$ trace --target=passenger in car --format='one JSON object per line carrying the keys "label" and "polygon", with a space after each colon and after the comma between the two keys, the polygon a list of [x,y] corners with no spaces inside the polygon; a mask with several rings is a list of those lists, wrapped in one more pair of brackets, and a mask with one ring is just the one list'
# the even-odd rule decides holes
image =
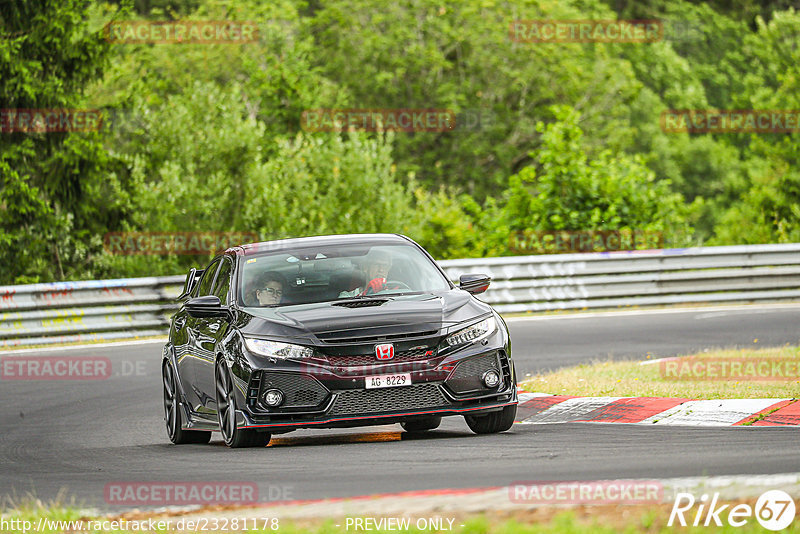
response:
{"label": "passenger in car", "polygon": [[255,296],[260,306],[279,304],[282,300],[284,287],[286,287],[285,278],[280,274],[273,271],[269,271],[260,276],[256,285]]}

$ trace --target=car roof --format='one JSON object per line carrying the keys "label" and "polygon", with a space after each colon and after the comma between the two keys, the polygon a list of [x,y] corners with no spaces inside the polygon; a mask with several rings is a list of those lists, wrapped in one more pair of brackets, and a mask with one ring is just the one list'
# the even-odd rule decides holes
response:
{"label": "car roof", "polygon": [[341,234],[284,239],[247,244],[230,248],[224,253],[240,256],[248,256],[268,252],[273,252],[300,248],[322,246],[331,246],[349,244],[379,245],[408,244],[414,243],[408,238],[399,234]]}

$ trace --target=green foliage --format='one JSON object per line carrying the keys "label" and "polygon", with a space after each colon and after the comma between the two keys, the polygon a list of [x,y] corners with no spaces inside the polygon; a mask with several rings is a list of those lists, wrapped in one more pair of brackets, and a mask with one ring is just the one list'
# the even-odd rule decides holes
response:
{"label": "green foliage", "polygon": [[[126,136],[118,155],[130,170],[129,181],[135,189],[131,214],[124,229],[131,231],[169,232],[190,231],[205,232],[220,231],[257,233],[263,240],[333,233],[402,232],[411,209],[411,196],[396,180],[389,138],[354,133],[344,137],[334,134],[271,136],[264,122],[249,113],[243,87],[234,83],[224,89],[210,82],[197,82],[178,95],[169,96],[163,104],[154,107],[137,98],[130,115],[139,118],[141,124]],[[135,275],[172,273],[206,259],[159,256],[132,257],[105,255],[98,263],[108,275],[120,271]]]}
{"label": "green foliage", "polygon": [[795,243],[800,242],[800,171],[785,164],[778,168],[771,167],[768,171],[756,178],[751,188],[742,196],[741,201],[730,208],[721,216],[712,244],[728,244]]}
{"label": "green foliage", "polygon": [[269,237],[282,237],[311,235],[402,231],[411,208],[410,196],[396,180],[389,139],[381,137],[370,138],[363,134],[351,133],[345,139],[338,135],[298,135],[293,139],[279,140],[277,154],[265,164],[260,173],[260,179],[251,183],[246,193],[247,202],[243,207],[244,217],[250,227]]}
{"label": "green foliage", "polygon": [[685,222],[686,212],[681,195],[670,191],[668,180],[656,180],[655,174],[643,164],[639,158],[603,151],[590,160],[581,144],[583,133],[578,124],[580,115],[568,107],[557,107],[552,111],[559,121],[548,125],[540,122],[536,127],[542,134],[542,145],[534,154],[536,166],[527,166],[510,179],[509,198],[505,210],[505,218],[511,230],[610,230],[625,229],[663,232],[667,241],[683,240],[688,229]]}
{"label": "green foliage", "polygon": [[513,42],[509,37],[509,23],[515,19],[573,19],[614,16],[600,1],[574,3],[521,0],[509,3],[492,0],[478,2],[419,0],[409,3],[388,3],[377,0],[336,0],[325,3],[315,12],[310,29],[320,50],[319,63],[326,76],[348,90],[352,107],[444,108],[458,113],[481,112],[494,119],[476,128],[459,128],[449,132],[396,136],[395,151],[400,176],[411,174],[425,186],[457,186],[478,197],[500,194],[509,175],[523,166],[538,138],[535,128],[535,121],[550,118],[549,105],[559,102],[579,103],[596,137],[615,137],[628,125],[618,124],[627,100],[633,97],[638,84],[627,62],[614,56],[607,45],[535,45]]}
{"label": "green foliage", "polygon": [[[800,133],[778,134],[742,135],[739,146],[748,159],[746,182],[735,190],[741,195],[719,218],[711,244],[791,242],[800,242],[800,151],[798,147]],[[742,108],[768,110],[800,110],[800,51],[796,45],[800,36],[800,13],[791,10],[776,13],[768,23],[758,19],[758,31],[747,35],[743,48],[751,60],[751,67],[744,78],[746,90],[740,98]]]}
{"label": "green foliage", "polygon": [[[132,187],[130,216],[123,223],[121,230],[139,232],[172,232],[252,231],[244,226],[241,209],[246,203],[246,184],[261,172],[261,155],[266,127],[247,114],[240,87],[235,84],[224,90],[214,84],[197,82],[178,95],[169,96],[162,105],[150,105],[141,97],[135,99],[126,121],[120,121],[118,127],[127,129],[117,142],[116,157],[125,163],[125,179]],[[181,258],[174,256],[114,256],[104,253],[97,260],[99,268],[107,277],[119,272],[137,276],[152,274],[173,274],[197,262],[197,258]]]}
{"label": "green foliage", "polygon": [[411,234],[419,242],[437,259],[444,259],[474,257],[480,256],[479,248],[484,237],[478,230],[471,216],[464,208],[460,200],[453,192],[449,192],[443,187],[433,193],[420,186],[414,192],[416,215],[419,220],[419,229]]}
{"label": "green foliage", "polygon": [[[0,136],[0,218],[0,262],[14,267],[1,271],[0,283],[19,283],[81,277],[90,272],[86,259],[95,234],[113,226],[122,215],[105,175],[113,166],[103,150],[97,133],[68,133],[2,132]],[[88,32],[82,14],[89,4],[87,0],[25,0],[4,4],[0,29],[0,100],[4,109],[81,109],[83,101],[82,92],[86,84],[100,77],[107,60],[107,47],[99,34]]]}
{"label": "green foliage", "polygon": [[[0,257],[7,266],[0,283],[175,273],[208,259],[188,256],[113,256],[103,250],[103,236],[110,231],[159,232],[256,232],[264,239],[315,234],[382,231],[407,233],[440,258],[509,255],[509,235],[524,230],[640,230],[664,233],[669,244],[723,244],[797,241],[800,237],[800,153],[797,134],[693,134],[664,132],[659,117],[668,109],[800,109],[800,15],[779,2],[695,3],[684,0],[650,0],[643,2],[512,0],[420,0],[389,4],[375,0],[334,0],[323,2],[232,0],[23,0],[0,7],[0,100],[4,108],[101,108],[109,112],[105,128],[99,133],[0,133]],[[447,108],[461,119],[454,131],[403,133],[304,133],[299,126],[303,110],[318,108]],[[615,16],[664,20],[665,39],[654,43],[522,43],[509,38],[509,22],[518,19],[611,19]],[[258,21],[259,39],[248,44],[108,44],[101,35],[105,23],[141,19]]]}

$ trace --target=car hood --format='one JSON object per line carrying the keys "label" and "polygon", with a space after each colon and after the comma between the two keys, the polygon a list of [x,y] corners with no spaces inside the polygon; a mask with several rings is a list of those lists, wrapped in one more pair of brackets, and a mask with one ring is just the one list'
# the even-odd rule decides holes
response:
{"label": "car hood", "polygon": [[[268,308],[247,307],[242,309],[239,327],[241,332],[246,335],[296,340],[314,344],[356,341],[361,338],[380,338],[398,335],[432,334],[452,325],[459,324],[490,312],[490,307],[458,289],[445,292],[403,296],[389,296],[379,305],[366,300],[349,300]],[[350,302],[354,307],[341,305]]]}

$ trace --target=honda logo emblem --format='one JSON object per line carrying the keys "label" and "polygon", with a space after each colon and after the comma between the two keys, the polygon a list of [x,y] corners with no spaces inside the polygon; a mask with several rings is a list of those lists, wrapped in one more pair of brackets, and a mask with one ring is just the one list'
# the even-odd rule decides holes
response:
{"label": "honda logo emblem", "polygon": [[378,360],[391,360],[394,356],[394,349],[393,344],[390,343],[386,344],[380,344],[375,346],[375,350],[376,356]]}

